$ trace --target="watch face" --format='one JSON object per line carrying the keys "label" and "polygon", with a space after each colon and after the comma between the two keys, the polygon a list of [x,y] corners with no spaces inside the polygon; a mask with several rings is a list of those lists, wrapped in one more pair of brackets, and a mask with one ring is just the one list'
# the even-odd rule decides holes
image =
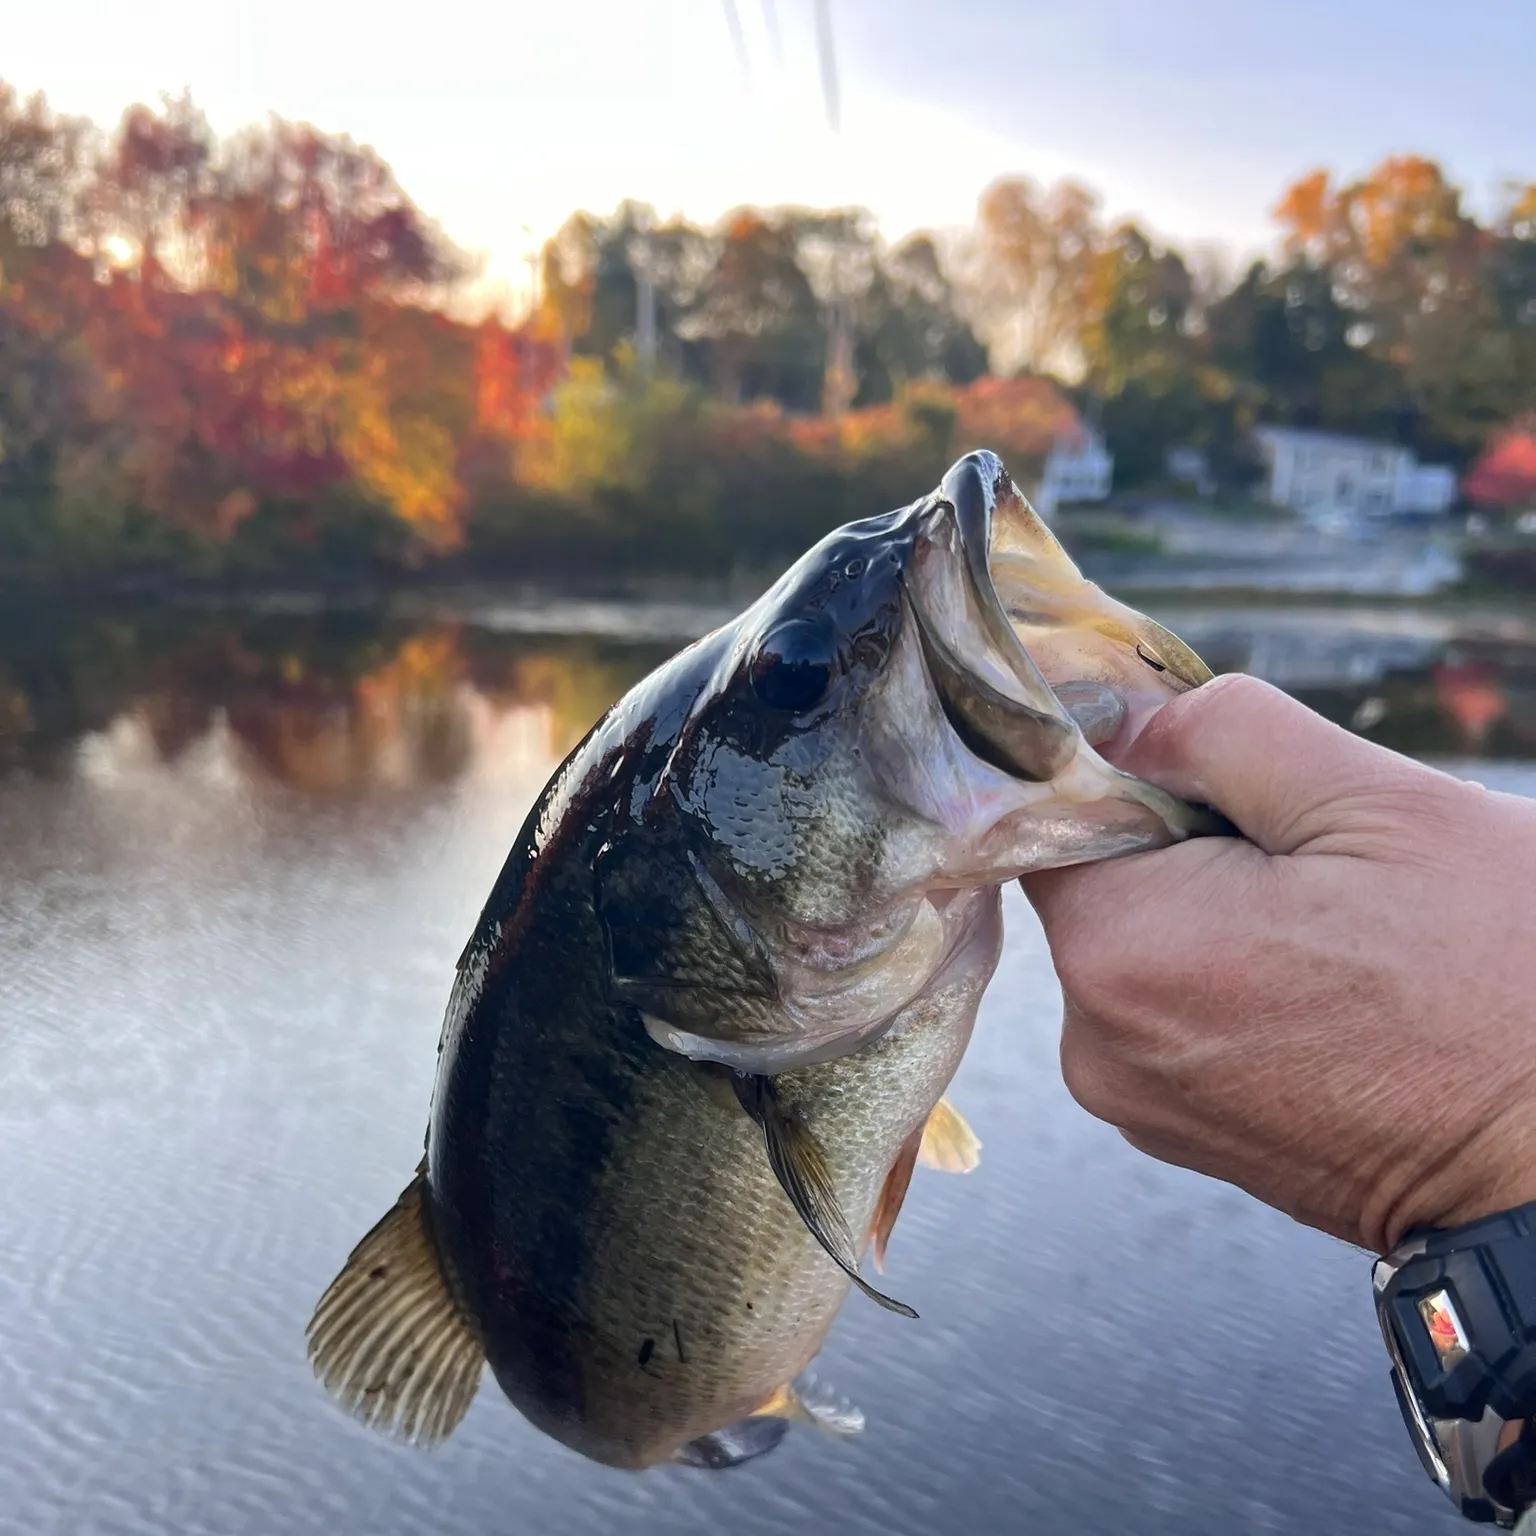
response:
{"label": "watch face", "polygon": [[1467,1358],[1469,1351],[1466,1333],[1450,1296],[1446,1290],[1441,1289],[1419,1299],[1417,1308],[1442,1370],[1448,1372]]}

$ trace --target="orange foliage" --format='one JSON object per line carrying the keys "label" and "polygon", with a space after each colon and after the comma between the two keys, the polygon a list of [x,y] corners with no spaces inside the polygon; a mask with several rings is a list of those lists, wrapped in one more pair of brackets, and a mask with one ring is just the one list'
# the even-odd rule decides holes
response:
{"label": "orange foliage", "polygon": [[1327,171],[1318,170],[1299,180],[1289,187],[1274,210],[1274,217],[1286,232],[1287,242],[1295,249],[1309,249],[1322,239],[1327,230],[1332,208],[1332,195]]}
{"label": "orange foliage", "polygon": [[984,377],[954,392],[958,432],[964,447],[990,446],[1012,461],[1043,459],[1058,440],[1075,441],[1083,429],[1076,410],[1052,381],[1039,378],[1004,379]]}
{"label": "orange foliage", "polygon": [[1274,212],[1291,250],[1323,263],[1355,259],[1371,269],[1381,270],[1406,253],[1417,254],[1451,243],[1469,227],[1460,207],[1460,195],[1435,162],[1417,155],[1389,156],[1358,182],[1334,188],[1326,172],[1315,172],[1291,185]]}
{"label": "orange foliage", "polygon": [[[1078,413],[1054,383],[1040,378],[1003,379],[987,376],[960,388],[932,385],[910,391],[898,404],[865,408],[834,418],[826,416],[790,418],[784,429],[790,443],[800,452],[821,457],[874,454],[910,437],[914,429],[912,405],[926,403],[953,414],[959,448],[992,447],[1021,470],[1043,459],[1058,440],[1074,441],[1083,428]],[[754,415],[771,419],[761,411],[735,413],[738,420]]]}

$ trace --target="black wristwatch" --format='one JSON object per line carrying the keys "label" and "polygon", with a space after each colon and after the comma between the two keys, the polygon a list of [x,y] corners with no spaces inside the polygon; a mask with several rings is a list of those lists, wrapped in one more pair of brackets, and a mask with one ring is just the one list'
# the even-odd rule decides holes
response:
{"label": "black wristwatch", "polygon": [[1411,1233],[1392,1253],[1376,1262],[1373,1279],[1377,1313],[1392,1361],[1392,1378],[1400,1409],[1427,1473],[1470,1520],[1509,1528],[1536,1502],[1536,1207],[1536,1202],[1454,1230]]}

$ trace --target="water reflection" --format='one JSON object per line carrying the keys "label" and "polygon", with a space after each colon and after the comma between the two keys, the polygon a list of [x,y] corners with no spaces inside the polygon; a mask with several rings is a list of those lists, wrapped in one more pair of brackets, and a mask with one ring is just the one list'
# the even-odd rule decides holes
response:
{"label": "water reflection", "polygon": [[1446,607],[1311,606],[1252,609],[1157,608],[1156,615],[1188,640],[1218,670],[1246,670],[1271,681],[1351,730],[1399,751],[1420,756],[1472,755],[1519,760],[1536,759],[1536,615],[1509,611]]}
{"label": "water reflection", "polygon": [[[161,613],[28,615],[0,621],[0,766],[56,773],[78,762],[96,776],[150,757],[170,765],[195,751],[233,771],[314,794],[374,792],[451,783],[469,775],[563,755],[614,698],[672,651],[726,615],[722,604],[497,602],[440,612],[422,607],[347,613]],[[1268,678],[1354,731],[1414,754],[1536,758],[1536,620],[1512,613],[1348,607],[1201,608],[1175,603],[1151,607],[1220,670],[1246,670]]]}
{"label": "water reflection", "polygon": [[28,627],[24,635],[0,633],[0,765],[57,773],[76,763],[97,778],[153,759],[170,765],[195,752],[233,771],[319,794],[446,784],[507,760],[559,760],[614,698],[676,647],[599,639],[504,636],[458,623],[409,623],[378,615],[187,616],[73,617]]}
{"label": "water reflection", "polygon": [[[1057,1071],[1058,994],[1041,933],[1016,890],[1007,894],[1008,945],[954,1093],[986,1149],[970,1179],[915,1178],[890,1261],[920,1325],[856,1306],[840,1317],[817,1371],[869,1413],[870,1432],[853,1448],[794,1436],[754,1473],[628,1477],[581,1461],[535,1431],[489,1390],[440,1454],[415,1454],[375,1439],[328,1403],[303,1360],[303,1330],[316,1296],[419,1155],[447,981],[474,917],[539,786],[602,707],[702,623],[702,611],[645,618],[610,604],[565,638],[449,613],[3,616],[0,620],[0,1189],[0,1528],[132,1536],[319,1536],[366,1529],[373,1536],[574,1536],[967,1531],[1198,1536],[1328,1529],[1450,1533],[1458,1521],[1421,1477],[1393,1406],[1360,1256],[1194,1175],[1150,1164],[1070,1102]],[[1205,611],[1165,614],[1225,666],[1254,666],[1371,732],[1440,751],[1515,750],[1531,739],[1530,644],[1480,619]],[[1528,765],[1463,764],[1491,787],[1536,792]]]}

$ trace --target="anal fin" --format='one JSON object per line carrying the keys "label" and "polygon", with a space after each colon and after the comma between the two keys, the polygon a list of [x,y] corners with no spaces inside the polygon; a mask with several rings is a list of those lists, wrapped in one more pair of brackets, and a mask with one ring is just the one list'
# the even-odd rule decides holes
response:
{"label": "anal fin", "polygon": [[903,1145],[884,1182],[871,1223],[870,1236],[876,1270],[883,1273],[886,1249],[909,1188],[924,1132],[921,1128],[911,1135]]}
{"label": "anal fin", "polygon": [[446,1439],[465,1414],[479,1385],[485,1358],[477,1337],[458,1307],[444,1277],[431,1234],[429,1198],[423,1166],[387,1215],[362,1239],[318,1303],[307,1331],[309,1358],[319,1379],[343,1408],[369,1426],[413,1443],[434,1444]]}
{"label": "anal fin", "polygon": [[725,1428],[699,1437],[683,1446],[671,1459],[681,1464],[707,1470],[726,1470],[742,1465],[770,1452],[781,1442],[789,1428],[788,1419],[754,1415]]}
{"label": "anal fin", "polygon": [[769,1163],[786,1195],[814,1239],[861,1291],[886,1309],[914,1319],[918,1314],[909,1306],[882,1293],[861,1277],[849,1222],[841,1207],[821,1143],[802,1119],[782,1103],[772,1080],[760,1075],[742,1075],[735,1080],[737,1096],[744,1109],[762,1128]]}
{"label": "anal fin", "polygon": [[971,1128],[946,1096],[940,1099],[923,1127],[919,1156],[924,1165],[947,1173],[969,1173],[978,1166],[981,1143]]}

